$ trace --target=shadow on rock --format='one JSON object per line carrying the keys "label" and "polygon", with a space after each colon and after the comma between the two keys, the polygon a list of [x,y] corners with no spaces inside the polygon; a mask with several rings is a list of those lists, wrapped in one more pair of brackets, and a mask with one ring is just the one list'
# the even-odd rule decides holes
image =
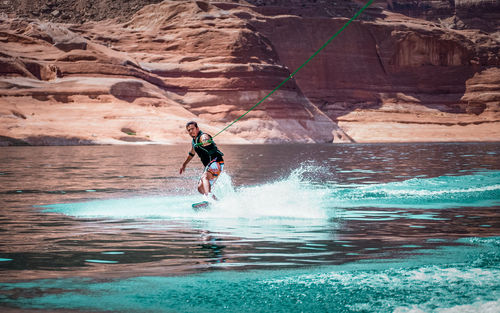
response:
{"label": "shadow on rock", "polygon": [[126,82],[120,82],[115,84],[111,86],[110,93],[115,97],[121,100],[126,101],[130,103],[134,102],[137,98],[144,97],[151,97],[151,95],[143,90],[144,85],[140,82],[136,81],[130,81]]}

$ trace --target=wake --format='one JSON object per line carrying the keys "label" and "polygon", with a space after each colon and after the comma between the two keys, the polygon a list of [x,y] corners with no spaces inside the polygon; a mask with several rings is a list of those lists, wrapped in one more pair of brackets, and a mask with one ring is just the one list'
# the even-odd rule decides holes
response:
{"label": "wake", "polygon": [[[99,200],[84,202],[54,204],[43,206],[45,212],[53,212],[81,218],[96,218],[191,219],[274,219],[294,219],[327,220],[335,216],[336,209],[363,208],[393,208],[436,209],[466,207],[484,207],[500,205],[500,171],[485,171],[463,176],[443,176],[432,178],[415,178],[399,182],[346,186],[314,181],[314,177],[311,172],[323,170],[320,168],[302,167],[292,172],[288,177],[274,182],[253,186],[234,187],[230,176],[226,173],[222,173],[213,190],[219,199],[206,210],[194,211],[190,204],[203,200],[200,195],[171,195]],[[305,179],[305,175],[313,178]]]}

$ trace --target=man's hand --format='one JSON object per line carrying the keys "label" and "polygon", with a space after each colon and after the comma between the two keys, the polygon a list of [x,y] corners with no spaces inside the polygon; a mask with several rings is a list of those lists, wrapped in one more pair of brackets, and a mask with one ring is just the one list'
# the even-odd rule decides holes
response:
{"label": "man's hand", "polygon": [[187,165],[191,160],[193,158],[195,150],[194,149],[193,147],[190,153],[189,151],[189,154],[185,161],[182,165],[179,171],[179,174],[182,174],[184,172]]}

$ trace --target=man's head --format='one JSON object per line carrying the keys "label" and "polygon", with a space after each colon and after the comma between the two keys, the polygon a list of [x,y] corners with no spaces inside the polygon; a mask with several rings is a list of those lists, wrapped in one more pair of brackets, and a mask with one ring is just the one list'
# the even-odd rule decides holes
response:
{"label": "man's head", "polygon": [[199,131],[199,129],[197,123],[193,121],[191,121],[186,124],[186,129],[189,135],[193,138],[194,138],[198,135]]}

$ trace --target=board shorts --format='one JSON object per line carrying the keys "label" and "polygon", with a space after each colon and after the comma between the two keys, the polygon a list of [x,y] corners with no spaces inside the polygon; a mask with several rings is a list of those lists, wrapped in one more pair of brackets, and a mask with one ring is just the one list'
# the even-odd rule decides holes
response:
{"label": "board shorts", "polygon": [[211,186],[212,185],[218,177],[222,171],[224,166],[224,162],[222,161],[218,162],[215,160],[208,164],[205,170],[206,171],[212,174],[214,177],[213,179],[209,180]]}

